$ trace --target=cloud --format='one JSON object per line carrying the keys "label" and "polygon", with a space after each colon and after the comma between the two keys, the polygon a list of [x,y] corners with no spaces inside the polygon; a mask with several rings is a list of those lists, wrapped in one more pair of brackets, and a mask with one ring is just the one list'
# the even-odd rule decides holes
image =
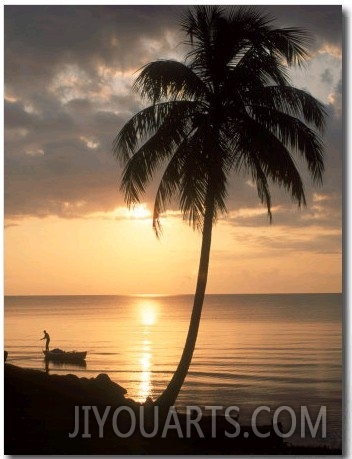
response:
{"label": "cloud", "polygon": [[283,26],[288,27],[294,26],[303,28],[311,34],[313,42],[312,51],[317,51],[323,46],[328,46],[339,49],[341,54],[342,26],[342,9],[341,5],[296,5],[293,7],[286,5],[276,5],[278,6],[265,7],[278,19]]}
{"label": "cloud", "polygon": [[342,114],[342,78],[340,78],[340,79],[335,86],[333,91],[328,95],[329,104],[334,116],[338,119],[341,120]]}
{"label": "cloud", "polygon": [[326,69],[325,69],[323,73],[322,73],[320,77],[322,82],[324,82],[330,84],[333,82],[333,78],[331,70],[328,68]]}
{"label": "cloud", "polygon": [[[238,251],[245,251],[246,260],[264,258],[268,257],[268,252],[273,257],[288,257],[292,254],[305,253],[325,255],[336,255],[341,256],[342,251],[341,240],[341,232],[327,231],[323,228],[319,227],[315,228],[316,232],[311,232],[295,230],[288,232],[286,228],[279,227],[274,231],[258,232],[255,234],[246,232],[236,233],[233,236],[233,242],[239,247]],[[224,261],[233,257],[233,253],[225,250],[219,250],[215,253]]]}
{"label": "cloud", "polygon": [[164,53],[170,51],[170,46],[174,46],[168,38],[171,30],[177,27],[175,20],[180,13],[181,8],[176,6],[167,8],[122,6],[118,7],[99,6],[5,6],[5,78],[10,90],[22,88],[23,93],[37,87],[38,82],[45,86],[50,82],[55,85],[58,81],[72,83],[75,77],[82,78],[87,86],[91,84],[93,89],[104,79],[99,69],[106,67],[129,73],[138,69],[154,52],[153,43],[161,43],[159,52]]}
{"label": "cloud", "polygon": [[[158,52],[168,52],[174,45],[169,37],[171,29],[177,27],[174,19],[180,8],[174,7],[168,9],[149,7],[68,7],[5,6],[5,91],[6,95],[5,108],[5,208],[7,216],[46,215],[83,215],[88,212],[114,209],[122,200],[118,190],[119,169],[111,154],[112,140],[122,125],[141,105],[135,101],[131,89],[134,71],[150,59],[155,43],[162,43]],[[76,207],[75,202],[86,202],[81,206]]]}

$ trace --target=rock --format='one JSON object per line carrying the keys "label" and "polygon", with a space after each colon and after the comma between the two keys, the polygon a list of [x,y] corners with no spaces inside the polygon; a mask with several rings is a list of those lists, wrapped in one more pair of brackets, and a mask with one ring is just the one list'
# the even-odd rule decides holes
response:
{"label": "rock", "polygon": [[107,374],[102,373],[97,376],[94,381],[98,386],[98,387],[112,391],[114,391],[119,395],[123,395],[127,393],[127,390],[118,384],[112,381]]}

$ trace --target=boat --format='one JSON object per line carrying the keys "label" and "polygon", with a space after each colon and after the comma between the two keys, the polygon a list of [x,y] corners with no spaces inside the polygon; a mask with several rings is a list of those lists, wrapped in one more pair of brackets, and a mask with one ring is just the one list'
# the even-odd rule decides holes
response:
{"label": "boat", "polygon": [[71,351],[67,352],[57,348],[50,351],[43,350],[44,355],[46,360],[49,360],[59,362],[70,362],[74,363],[77,362],[81,362],[85,360],[87,353],[86,351],[79,352],[75,351]]}

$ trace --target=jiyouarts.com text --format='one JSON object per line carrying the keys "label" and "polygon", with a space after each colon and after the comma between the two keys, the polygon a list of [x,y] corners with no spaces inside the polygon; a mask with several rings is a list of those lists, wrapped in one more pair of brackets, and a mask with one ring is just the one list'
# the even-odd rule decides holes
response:
{"label": "jiyouarts.com text", "polygon": [[[236,405],[225,408],[221,406],[206,406],[202,409],[197,406],[187,406],[181,420],[175,407],[171,407],[165,415],[161,417],[157,406],[147,409],[142,405],[137,412],[128,406],[121,406],[114,409],[110,406],[103,407],[84,405],[86,406],[75,406],[74,415],[75,422],[73,431],[68,434],[69,438],[81,437],[90,439],[93,435],[91,429],[93,425],[98,427],[97,431],[99,438],[104,438],[104,430],[107,426],[112,428],[115,435],[121,438],[128,438],[138,430],[144,438],[152,438],[158,435],[165,439],[170,432],[176,433],[179,438],[193,438],[197,436],[204,439],[205,435],[202,429],[201,422],[204,416],[211,419],[211,437],[215,439],[217,435],[224,435],[229,438],[235,438],[242,434],[246,438],[250,437],[248,430],[243,431],[238,421],[240,410]],[[313,438],[317,437],[326,438],[327,423],[326,418],[326,406],[321,406],[318,414],[312,417],[309,412],[307,406],[301,406],[299,413],[288,406],[282,406],[272,410],[267,406],[260,406],[253,411],[250,421],[251,434],[259,438],[266,438],[273,434],[284,439],[289,438],[298,431],[302,439],[309,435]],[[259,425],[258,419],[263,412],[269,413],[272,417],[272,423],[270,429],[263,431],[263,427]],[[284,432],[281,420],[284,415],[286,419],[286,427]],[[220,427],[218,421],[220,416],[222,420]]]}

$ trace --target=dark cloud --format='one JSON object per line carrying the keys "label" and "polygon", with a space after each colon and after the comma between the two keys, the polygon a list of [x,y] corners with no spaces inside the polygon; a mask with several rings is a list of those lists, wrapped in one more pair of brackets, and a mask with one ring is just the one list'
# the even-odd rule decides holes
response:
{"label": "dark cloud", "polygon": [[275,16],[282,26],[287,27],[298,27],[306,29],[310,33],[312,37],[314,47],[318,48],[322,45],[328,43],[336,46],[341,47],[342,37],[342,9],[341,5],[295,5],[294,7],[287,5],[276,5],[278,6],[262,7],[274,16]]}
{"label": "dark cloud", "polygon": [[343,86],[342,82],[342,78],[341,77],[335,88],[336,93],[341,94],[342,94]]}
{"label": "dark cloud", "polygon": [[333,82],[333,78],[331,70],[327,68],[328,69],[325,69],[323,73],[322,73],[320,77],[322,82],[327,82],[325,83],[331,84]]}
{"label": "dark cloud", "polygon": [[38,80],[44,83],[49,80],[61,69],[63,64],[74,64],[84,68],[88,80],[98,81],[96,70],[98,64],[116,67],[122,70],[135,69],[141,66],[152,52],[152,40],[162,43],[161,52],[167,52],[168,44],[165,34],[178,27],[175,20],[181,12],[181,7],[160,8],[156,7],[140,7],[68,6],[5,6],[5,80],[10,87],[15,84],[25,90],[37,87]]}
{"label": "dark cloud", "polygon": [[22,103],[20,102],[9,102],[5,100],[4,105],[4,122],[5,128],[11,129],[22,128],[28,128],[33,126],[34,119],[31,115],[26,112]]}

